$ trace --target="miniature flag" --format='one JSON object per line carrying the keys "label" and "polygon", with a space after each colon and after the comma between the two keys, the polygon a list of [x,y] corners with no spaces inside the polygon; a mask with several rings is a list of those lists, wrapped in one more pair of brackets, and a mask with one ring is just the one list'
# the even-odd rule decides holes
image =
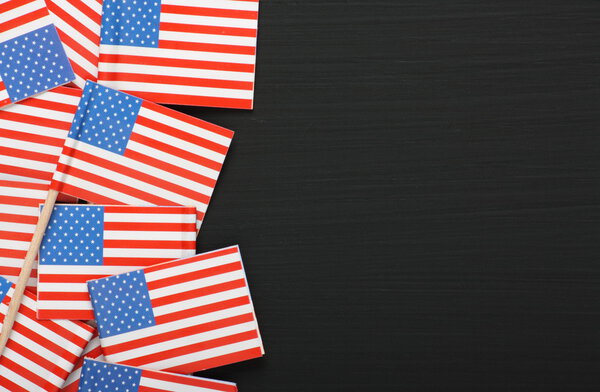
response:
{"label": "miniature flag", "polygon": [[0,107],[10,103],[16,102],[41,92],[72,81],[75,77],[45,4],[43,0],[6,0],[0,4]]}
{"label": "miniature flag", "polygon": [[72,123],[81,95],[81,90],[61,86],[9,106],[0,110],[0,179],[4,179],[33,182],[50,183],[66,138]]}
{"label": "miniature flag", "polygon": [[195,214],[195,207],[157,207],[66,205],[55,205],[41,245],[39,255],[38,286],[38,318],[46,319],[92,320],[93,314],[86,283],[89,280],[130,271],[155,264],[194,255],[196,247]]}
{"label": "miniature flag", "polygon": [[232,138],[233,132],[195,118],[89,81],[85,87],[75,118],[63,149],[51,188],[98,204],[163,205],[176,205],[195,206],[197,210],[197,230],[201,224]]}
{"label": "miniature flag", "polygon": [[[48,193],[49,185],[45,184],[0,180],[0,275],[13,282],[17,282],[24,260],[36,226],[39,214],[39,205],[45,201]],[[34,267],[28,282],[28,289],[34,291],[37,281],[37,269]]]}
{"label": "miniature flag", "polygon": [[[36,305],[35,296],[26,290],[6,347],[0,359],[0,391],[21,392],[58,392],[71,372],[93,334],[93,328],[81,322],[64,321],[37,321],[36,316]],[[14,292],[14,284],[5,279],[0,277],[0,297],[2,301],[0,305],[0,322],[4,321],[11,297]]]}
{"label": "miniature flag", "polygon": [[99,68],[99,83],[160,103],[247,109],[252,109],[254,84],[259,1],[255,0],[234,1],[230,0],[105,0],[103,6]]}
{"label": "miniature flag", "polygon": [[238,246],[228,248],[168,262],[127,273],[88,282],[89,289],[105,358],[110,362],[187,374],[206,369],[262,356],[264,352]]}
{"label": "miniature flag", "polygon": [[237,392],[236,384],[228,382],[164,372],[155,371],[117,364],[108,363],[90,359],[85,359],[81,379],[79,392],[88,392],[122,391],[137,392]]}
{"label": "miniature flag", "polygon": [[81,373],[82,368],[84,363],[84,358],[92,359],[96,359],[102,361],[104,360],[97,332],[95,332],[93,337],[90,341],[86,347],[77,363],[62,387],[61,392],[77,392],[79,384]]}
{"label": "miniature flag", "polygon": [[100,29],[102,9],[102,0],[46,0],[47,6],[58,33],[75,74],[74,84],[82,89],[87,79],[97,81],[100,37]]}

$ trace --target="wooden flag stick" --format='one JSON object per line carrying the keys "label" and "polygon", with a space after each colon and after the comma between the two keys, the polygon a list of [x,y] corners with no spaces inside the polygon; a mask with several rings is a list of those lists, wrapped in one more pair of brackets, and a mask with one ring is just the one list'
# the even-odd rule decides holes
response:
{"label": "wooden flag stick", "polygon": [[36,227],[33,237],[26,255],[25,260],[13,293],[6,316],[3,323],[0,338],[0,356],[6,345],[22,300],[27,283],[46,229],[53,210],[58,195],[58,191],[50,189],[39,218]]}

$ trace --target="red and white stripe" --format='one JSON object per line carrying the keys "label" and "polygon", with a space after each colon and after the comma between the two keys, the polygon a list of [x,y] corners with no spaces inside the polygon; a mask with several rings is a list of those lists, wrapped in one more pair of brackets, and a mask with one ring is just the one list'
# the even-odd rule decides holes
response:
{"label": "red and white stripe", "polygon": [[99,83],[160,103],[251,109],[253,104],[259,0],[162,0],[158,48],[111,45],[100,44]]}
{"label": "red and white stripe", "polygon": [[194,205],[197,211],[197,229],[199,230],[206,211],[233,136],[232,131],[144,100],[124,155],[119,155],[80,141],[67,137],[51,187],[62,192],[99,204],[160,205]]}
{"label": "red and white stripe", "polygon": [[[8,181],[0,179],[0,275],[13,282],[17,282],[26,254],[36,226],[39,214],[39,205],[45,201],[49,188],[48,184],[22,182],[18,181]],[[37,283],[37,270],[35,266],[28,282],[28,289],[34,290]]]}
{"label": "red and white stripe", "polygon": [[11,102],[10,98],[7,91],[5,84],[3,82],[1,76],[0,79],[0,107],[7,105]]}
{"label": "red and white stripe", "polygon": [[124,206],[104,206],[103,265],[56,265],[40,264],[38,274],[38,319],[49,319],[93,320],[93,313],[86,281],[130,271],[163,262],[193,255],[196,248],[195,211],[194,207],[146,207]]}
{"label": "red and white stripe", "polygon": [[[34,295],[26,290],[8,342],[0,359],[0,391],[21,392],[58,392],[70,374],[92,336],[94,329],[81,322],[65,321],[39,321],[36,317],[36,303]],[[4,321],[10,300],[14,292],[14,283],[0,304],[0,324]]]}
{"label": "red and white stripe", "polygon": [[77,363],[65,382],[60,392],[77,392],[78,390],[79,382],[81,374],[81,370],[84,362],[84,358],[92,359],[96,359],[100,361],[104,361],[104,358],[97,333],[97,331],[86,347]]}
{"label": "red and white stripe", "polygon": [[46,0],[47,6],[58,33],[75,74],[76,78],[74,82],[79,88],[83,88],[86,80],[96,81],[98,74],[98,66],[102,5],[102,0]]}
{"label": "red and white stripe", "polygon": [[22,101],[0,110],[0,179],[6,179],[50,183],[66,138],[69,132],[82,92],[78,89],[63,87],[58,87]]}
{"label": "red and white stripe", "polygon": [[155,370],[163,370],[186,374],[202,370],[262,356],[264,352],[238,246],[227,248],[153,266],[144,269],[145,276],[156,322],[154,326],[100,339],[104,354],[108,361]]}

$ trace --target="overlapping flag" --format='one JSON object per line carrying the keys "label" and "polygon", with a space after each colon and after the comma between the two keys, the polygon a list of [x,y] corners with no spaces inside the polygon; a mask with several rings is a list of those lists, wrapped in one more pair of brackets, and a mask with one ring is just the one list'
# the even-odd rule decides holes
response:
{"label": "overlapping flag", "polygon": [[[163,103],[247,109],[253,108],[259,0],[0,0],[0,326],[9,325],[8,303],[20,293],[15,287],[28,248],[35,249],[42,228],[35,226],[45,202],[53,212],[39,250],[39,272],[34,266],[12,330],[4,331],[9,341],[0,355],[0,391],[20,392],[129,391],[149,392],[202,391],[237,392],[236,384],[183,375],[264,355],[264,350],[238,246],[196,255],[196,236],[201,226],[233,136],[232,131],[159,105]],[[92,204],[54,205],[55,192],[61,192],[58,201],[83,199]],[[93,327],[78,320],[92,320]]]}

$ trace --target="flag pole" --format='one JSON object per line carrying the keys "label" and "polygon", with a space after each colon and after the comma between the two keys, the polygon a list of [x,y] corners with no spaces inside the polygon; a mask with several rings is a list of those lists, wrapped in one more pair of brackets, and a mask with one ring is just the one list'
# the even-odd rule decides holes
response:
{"label": "flag pole", "polygon": [[37,255],[46,229],[48,224],[59,192],[50,188],[39,218],[22,268],[11,299],[6,316],[3,323],[0,338],[0,356],[6,345],[19,309],[29,277]]}

